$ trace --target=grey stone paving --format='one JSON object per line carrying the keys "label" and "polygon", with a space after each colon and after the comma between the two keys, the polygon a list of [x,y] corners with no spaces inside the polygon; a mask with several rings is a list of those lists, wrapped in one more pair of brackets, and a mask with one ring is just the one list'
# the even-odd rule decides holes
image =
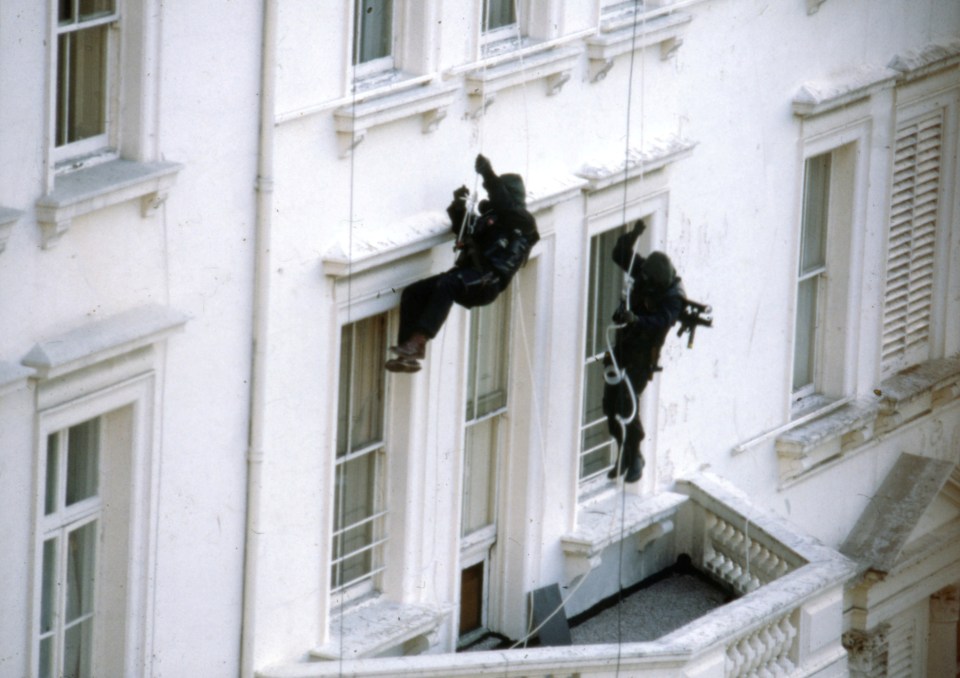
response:
{"label": "grey stone paving", "polygon": [[573,644],[586,644],[620,642],[639,642],[653,640],[669,633],[722,605],[726,597],[723,591],[695,576],[689,575],[675,575],[635,592],[619,604],[609,608],[570,630]]}
{"label": "grey stone paving", "polygon": [[[726,595],[724,591],[696,576],[687,574],[675,574],[637,591],[628,596],[620,603],[604,610],[575,626],[571,627],[572,644],[587,644],[650,641],[667,634],[726,603]],[[491,637],[471,647],[468,651],[499,649],[512,645],[499,638]]]}

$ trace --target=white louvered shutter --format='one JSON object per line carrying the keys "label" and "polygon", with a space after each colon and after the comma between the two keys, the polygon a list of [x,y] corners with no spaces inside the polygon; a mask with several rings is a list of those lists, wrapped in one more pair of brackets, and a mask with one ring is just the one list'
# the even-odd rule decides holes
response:
{"label": "white louvered shutter", "polygon": [[928,358],[934,279],[934,256],[939,202],[943,116],[942,109],[932,114],[914,119],[898,127],[896,139],[884,311],[882,366],[885,375]]}

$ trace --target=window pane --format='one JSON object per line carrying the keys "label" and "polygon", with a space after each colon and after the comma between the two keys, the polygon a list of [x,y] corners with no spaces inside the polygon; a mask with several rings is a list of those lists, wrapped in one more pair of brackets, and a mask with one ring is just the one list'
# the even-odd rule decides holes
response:
{"label": "window pane", "polygon": [[604,353],[607,349],[606,330],[619,303],[623,284],[623,272],[612,260],[611,256],[618,237],[624,233],[624,229],[615,229],[596,236],[591,239],[591,267],[589,283],[588,312],[588,332],[585,357],[590,358]]}
{"label": "window pane", "polygon": [[822,267],[825,263],[826,228],[828,209],[830,173],[830,154],[826,154],[807,159],[805,166],[804,195],[802,222],[800,274],[804,274]]}
{"label": "window pane", "polygon": [[97,532],[95,520],[69,533],[67,547],[66,613],[65,618],[66,623],[72,622],[82,616],[92,613],[95,570],[95,557]]}
{"label": "window pane", "polygon": [[58,39],[57,110],[56,131],[57,145],[63,145],[105,133],[105,116],[106,90],[105,77],[106,27],[100,26],[61,35]]}
{"label": "window pane", "polygon": [[801,281],[798,288],[793,377],[793,389],[797,390],[813,383],[818,287],[819,277],[813,277],[808,279]]}
{"label": "window pane", "polygon": [[92,620],[88,620],[66,630],[64,642],[64,666],[62,675],[66,678],[89,678],[91,674],[91,642]]}
{"label": "window pane", "polygon": [[376,59],[390,56],[392,52],[392,0],[357,0],[356,6],[356,24],[355,47],[356,53],[354,59],[355,64],[364,63]]}
{"label": "window pane", "polygon": [[47,441],[47,452],[45,494],[45,515],[49,515],[57,510],[57,488],[59,476],[59,434],[49,434]]}
{"label": "window pane", "polygon": [[499,444],[499,427],[500,417],[494,417],[470,426],[465,433],[465,455],[463,505],[461,525],[461,534],[465,536],[494,522],[496,494],[496,463]]}
{"label": "window pane", "polygon": [[508,301],[505,294],[489,305],[471,310],[471,334],[469,348],[467,407],[467,420],[479,418],[506,406],[507,396],[508,350]]}
{"label": "window pane", "polygon": [[75,18],[74,7],[74,0],[59,0],[58,5],[58,21],[59,25],[65,25],[73,22]]}
{"label": "window pane", "polygon": [[98,18],[108,16],[114,12],[114,0],[80,0],[80,21],[84,21]]}
{"label": "window pane", "polygon": [[340,457],[348,454],[349,446],[350,397],[351,389],[351,371],[353,363],[353,331],[354,325],[343,326],[341,333],[339,382],[336,456]]}
{"label": "window pane", "polygon": [[332,585],[336,588],[359,578],[373,570],[374,566],[373,551],[365,548],[376,540],[376,520],[370,520],[376,509],[376,462],[375,453],[370,453],[337,465],[336,473],[335,510],[335,535],[333,541],[334,560],[345,558],[340,563],[334,563]]}
{"label": "window pane", "polygon": [[484,5],[484,32],[511,25],[516,23],[516,18],[514,0],[485,0]]}
{"label": "window pane", "polygon": [[55,617],[58,569],[57,546],[57,539],[50,539],[43,542],[41,603],[40,618],[40,634],[49,633],[53,628]]}
{"label": "window pane", "polygon": [[79,501],[95,496],[98,491],[99,461],[99,419],[94,419],[69,428],[68,437],[66,492],[66,505],[69,506]]}
{"label": "window pane", "polygon": [[39,647],[39,678],[54,678],[53,662],[54,664],[53,652],[54,646],[52,637],[41,640]]}
{"label": "window pane", "polygon": [[338,412],[337,455],[342,456],[350,452],[360,450],[383,440],[385,376],[382,364],[386,349],[386,315],[379,315],[344,326],[341,336],[341,350]]}

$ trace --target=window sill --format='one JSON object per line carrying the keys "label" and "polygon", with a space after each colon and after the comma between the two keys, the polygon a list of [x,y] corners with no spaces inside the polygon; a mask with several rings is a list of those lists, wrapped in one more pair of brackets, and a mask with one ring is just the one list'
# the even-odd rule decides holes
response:
{"label": "window sill", "polygon": [[875,441],[880,437],[960,400],[960,357],[930,361],[904,371],[884,381],[879,388],[877,401],[858,400],[815,419],[802,423],[777,437],[775,445],[779,463],[781,484],[789,484]]}
{"label": "window sill", "polygon": [[341,106],[334,111],[335,126],[340,144],[340,158],[346,157],[365,139],[369,129],[419,115],[421,119],[421,129],[424,134],[435,131],[445,117],[459,87],[456,83],[417,86],[411,89],[401,89],[380,95],[373,94],[361,102]]}
{"label": "window sill", "polygon": [[646,20],[638,19],[641,23],[634,29],[632,15],[629,21],[605,21],[601,23],[601,32],[596,36],[586,40],[591,82],[597,82],[603,80],[611,69],[617,56],[651,46],[658,46],[660,50],[660,58],[666,61],[682,44],[681,34],[686,25],[692,21],[692,15],[678,12]]}
{"label": "window sill", "polygon": [[178,173],[183,168],[179,163],[163,162],[144,163],[125,160],[116,160],[56,176],[54,190],[36,201],[37,218],[42,230],[42,245],[45,250],[53,247],[64,233],[69,229],[74,218],[124,202],[140,199],[142,217],[151,216],[165,201]]}
{"label": "window sill", "polygon": [[665,140],[655,140],[644,148],[631,148],[625,161],[622,154],[610,163],[593,163],[583,166],[577,175],[589,182],[589,190],[598,191],[617,183],[625,181],[663,169],[674,162],[690,155],[697,143],[676,136]]}
{"label": "window sill", "polygon": [[687,496],[669,492],[662,492],[648,498],[629,493],[623,496],[618,492],[580,508],[577,529],[561,538],[567,565],[567,573],[569,580],[585,574],[600,565],[602,551],[624,538],[635,536],[641,549],[650,541],[672,531],[676,514],[681,506],[689,500]]}
{"label": "window sill", "polygon": [[323,645],[310,651],[312,658],[323,660],[354,659],[376,656],[404,645],[404,654],[419,654],[436,643],[436,633],[445,616],[443,611],[435,607],[387,602],[379,599],[348,609],[342,617],[332,618],[330,640]]}
{"label": "window sill", "polygon": [[4,251],[14,224],[23,214],[22,211],[0,206],[0,254]]}
{"label": "window sill", "polygon": [[472,116],[478,118],[483,115],[487,107],[494,103],[499,92],[512,87],[523,85],[536,80],[542,80],[546,83],[547,95],[556,95],[570,78],[582,51],[576,47],[556,47],[544,51],[531,53],[526,50],[519,50],[511,60],[496,65],[472,71],[466,75],[465,82],[469,96],[473,99]]}
{"label": "window sill", "polygon": [[188,319],[184,313],[165,307],[151,304],[113,316],[104,320],[86,324],[76,329],[40,342],[24,357],[21,364],[36,371],[36,379],[49,380],[122,355],[130,354],[137,350],[153,344],[182,329]]}

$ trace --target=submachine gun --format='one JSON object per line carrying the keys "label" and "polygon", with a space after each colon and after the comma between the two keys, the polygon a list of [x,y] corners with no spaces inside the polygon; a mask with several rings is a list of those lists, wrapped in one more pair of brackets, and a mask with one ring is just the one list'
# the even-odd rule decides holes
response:
{"label": "submachine gun", "polygon": [[687,347],[692,348],[696,330],[700,326],[712,328],[712,309],[709,305],[683,298],[684,305],[678,319],[680,326],[677,333],[678,338],[685,333],[689,333]]}

